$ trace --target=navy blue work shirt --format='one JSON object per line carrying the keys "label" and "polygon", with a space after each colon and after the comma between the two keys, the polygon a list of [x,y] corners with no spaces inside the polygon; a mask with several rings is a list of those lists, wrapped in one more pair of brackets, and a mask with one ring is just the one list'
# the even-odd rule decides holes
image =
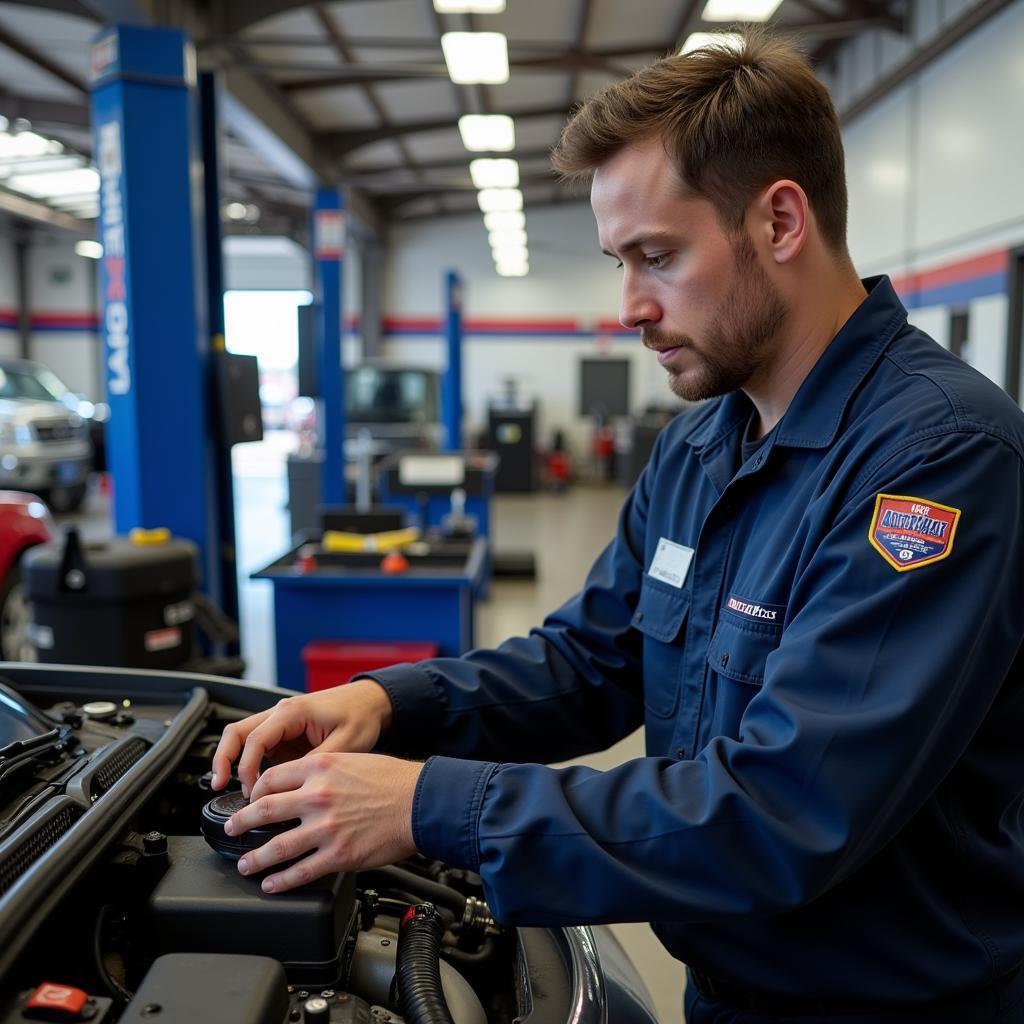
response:
{"label": "navy blue work shirt", "polygon": [[[648,920],[672,955],[716,977],[766,993],[896,1005],[920,1003],[984,986],[1024,961],[1024,699],[1017,662],[1024,632],[1024,415],[1000,389],[912,326],[887,277],[864,282],[870,293],[821,356],[775,430],[745,463],[740,447],[753,406],[738,391],[675,419],[660,435],[649,464],[622,509],[617,534],[593,566],[580,592],[528,636],[464,656],[374,672],[395,704],[388,749],[414,754],[442,751],[426,762],[414,799],[413,834],[421,853],[479,871],[496,918],[520,926]],[[542,765],[607,746],[644,723],[648,756],[605,771]]]}

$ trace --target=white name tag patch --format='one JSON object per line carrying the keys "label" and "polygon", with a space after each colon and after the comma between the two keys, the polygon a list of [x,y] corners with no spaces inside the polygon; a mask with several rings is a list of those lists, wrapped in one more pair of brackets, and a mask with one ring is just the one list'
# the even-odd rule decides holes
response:
{"label": "white name tag patch", "polygon": [[649,572],[650,576],[677,588],[681,588],[685,583],[694,553],[694,549],[673,542],[665,538],[660,538]]}

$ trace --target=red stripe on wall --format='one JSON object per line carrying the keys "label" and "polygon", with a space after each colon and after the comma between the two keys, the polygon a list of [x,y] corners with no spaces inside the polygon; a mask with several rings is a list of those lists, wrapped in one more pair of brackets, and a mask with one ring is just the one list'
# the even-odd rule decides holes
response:
{"label": "red stripe on wall", "polygon": [[1009,265],[1009,255],[1007,250],[1001,249],[964,260],[927,270],[915,272],[893,280],[893,284],[897,291],[909,292],[938,287],[996,273],[1007,272]]}
{"label": "red stripe on wall", "polygon": [[528,333],[574,333],[580,330],[579,322],[574,319],[516,319],[494,318],[478,318],[464,321],[463,327],[465,332],[470,333],[477,331],[500,331],[512,334],[517,332]]}
{"label": "red stripe on wall", "polygon": [[634,329],[624,327],[618,319],[607,319],[598,321],[597,328],[598,332],[633,334],[640,333]]}

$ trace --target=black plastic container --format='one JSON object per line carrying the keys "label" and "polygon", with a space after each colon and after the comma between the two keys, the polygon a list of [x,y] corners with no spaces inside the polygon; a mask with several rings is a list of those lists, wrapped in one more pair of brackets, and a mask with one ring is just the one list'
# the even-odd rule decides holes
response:
{"label": "black plastic container", "polygon": [[330,874],[293,891],[269,895],[261,891],[261,876],[241,876],[234,863],[210,849],[204,838],[197,836],[168,836],[169,867],[149,897],[148,939],[158,952],[221,953],[269,957],[282,963],[291,984],[329,986],[341,978],[348,937],[355,924],[354,874]]}
{"label": "black plastic container", "polygon": [[33,610],[32,634],[40,662],[163,669],[177,669],[194,656],[194,596],[197,583],[197,549],[190,541],[174,539],[154,544],[137,544],[123,537],[97,543],[84,543],[72,528],[61,541],[29,549],[23,563],[24,586]]}

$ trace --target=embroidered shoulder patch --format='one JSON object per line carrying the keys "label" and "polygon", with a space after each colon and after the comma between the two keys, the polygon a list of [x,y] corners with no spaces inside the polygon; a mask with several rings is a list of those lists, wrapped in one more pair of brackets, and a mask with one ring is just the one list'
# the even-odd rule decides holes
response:
{"label": "embroidered shoulder patch", "polygon": [[916,497],[884,494],[878,494],[868,536],[870,543],[894,569],[901,572],[918,568],[946,558],[951,552],[961,510]]}

